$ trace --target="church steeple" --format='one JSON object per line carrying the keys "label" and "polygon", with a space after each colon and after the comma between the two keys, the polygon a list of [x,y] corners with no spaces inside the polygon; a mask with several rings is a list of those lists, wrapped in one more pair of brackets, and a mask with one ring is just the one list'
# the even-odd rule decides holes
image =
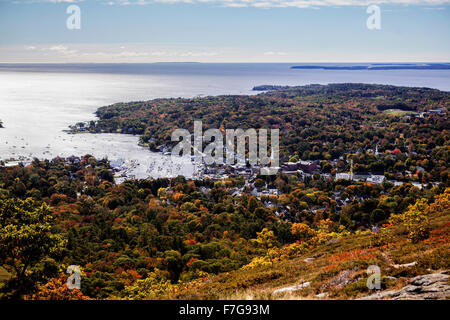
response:
{"label": "church steeple", "polygon": [[353,180],[353,159],[351,159],[351,163],[350,174],[350,180]]}

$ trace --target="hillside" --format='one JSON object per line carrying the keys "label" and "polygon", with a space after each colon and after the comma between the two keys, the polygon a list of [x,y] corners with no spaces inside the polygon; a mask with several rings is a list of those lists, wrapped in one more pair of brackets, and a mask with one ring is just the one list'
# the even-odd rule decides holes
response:
{"label": "hillside", "polygon": [[[423,244],[415,245],[407,244],[406,237],[400,237],[394,242],[385,247],[370,247],[370,236],[348,236],[336,241],[332,241],[298,257],[277,262],[272,266],[260,267],[253,269],[235,271],[228,274],[215,277],[203,285],[186,292],[183,298],[254,299],[343,299],[361,298],[376,291],[368,290],[366,283],[368,276],[366,270],[369,265],[378,265],[382,271],[382,290],[390,290],[399,289],[406,285],[409,279],[419,275],[447,270],[447,274],[450,267],[450,254],[448,240],[442,240],[448,238],[450,231],[450,216],[434,219],[434,238]],[[450,283],[446,282],[448,286],[446,294],[440,295],[439,299],[448,299],[450,295]],[[290,288],[284,292],[273,293],[281,288]],[[294,287],[305,283],[311,284],[303,288]],[[416,299],[421,297],[410,296]]]}
{"label": "hillside", "polygon": [[[401,299],[450,299],[450,282],[448,278],[450,271],[450,208],[448,203],[443,211],[436,213],[430,220],[430,238],[415,244],[409,241],[404,228],[400,226],[391,227],[389,240],[384,244],[376,243],[378,238],[369,232],[347,235],[333,238],[318,246],[290,256],[276,258],[274,262],[260,262],[252,266],[214,276],[192,285],[182,286],[178,292],[170,291],[158,297],[164,299],[335,299],[352,299],[366,297],[371,294],[399,290],[409,284],[409,280],[420,275],[446,274],[438,291],[434,288],[422,291],[416,286],[412,292]],[[366,270],[371,264],[381,268],[381,290],[369,290],[366,284],[369,275]],[[449,189],[446,196],[448,202]],[[429,283],[420,283],[425,286]]]}
{"label": "hillside", "polygon": [[[204,299],[259,298],[263,299],[308,298],[352,299],[369,295],[366,270],[370,265],[380,269],[383,290],[401,289],[413,277],[449,270],[450,178],[449,93],[429,89],[357,84],[338,84],[326,86],[317,85],[276,90],[254,96],[226,96],[189,99],[162,99],[136,103],[121,103],[99,109],[100,121],[87,124],[78,124],[74,132],[133,132],[141,135],[141,142],[149,147],[166,144],[171,131],[177,127],[189,128],[195,118],[201,117],[206,127],[226,128],[241,127],[280,127],[282,149],[281,170],[275,175],[263,176],[250,168],[240,171],[230,166],[208,168],[214,175],[192,180],[182,177],[159,179],[130,179],[117,184],[118,170],[108,159],[97,159],[90,155],[34,161],[9,167],[0,166],[0,266],[8,272],[0,271],[0,299],[164,299],[187,298]],[[81,290],[69,291],[65,285],[67,266],[76,265],[80,270]],[[441,293],[445,294],[445,284],[440,283]],[[418,278],[413,283],[429,281]]]}

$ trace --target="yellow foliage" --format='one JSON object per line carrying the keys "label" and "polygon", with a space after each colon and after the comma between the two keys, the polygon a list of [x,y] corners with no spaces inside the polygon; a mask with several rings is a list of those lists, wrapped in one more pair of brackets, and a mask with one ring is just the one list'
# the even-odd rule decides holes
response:
{"label": "yellow foliage", "polygon": [[132,285],[126,286],[124,291],[126,299],[135,300],[173,299],[177,299],[181,292],[186,291],[191,291],[201,283],[208,279],[209,274],[199,270],[196,275],[199,278],[188,282],[184,282],[180,281],[174,284],[169,281],[159,269],[156,269],[145,279],[135,281]]}
{"label": "yellow foliage", "polygon": [[253,269],[259,267],[266,267],[271,265],[272,264],[269,258],[270,257],[264,256],[259,256],[261,257],[257,257],[253,258],[249,264],[243,266],[242,269]]}
{"label": "yellow foliage", "polygon": [[315,236],[316,232],[307,225],[303,223],[293,223],[291,227],[291,233],[295,236],[297,240],[307,240]]}
{"label": "yellow foliage", "polygon": [[441,194],[436,196],[435,200],[432,204],[428,204],[426,199],[422,198],[418,200],[414,204],[410,205],[406,211],[401,214],[393,215],[389,220],[390,224],[395,225],[402,225],[408,230],[408,237],[411,242],[415,243],[421,240],[428,238],[430,226],[429,220],[431,216],[441,215],[450,213],[450,188],[448,188]]}

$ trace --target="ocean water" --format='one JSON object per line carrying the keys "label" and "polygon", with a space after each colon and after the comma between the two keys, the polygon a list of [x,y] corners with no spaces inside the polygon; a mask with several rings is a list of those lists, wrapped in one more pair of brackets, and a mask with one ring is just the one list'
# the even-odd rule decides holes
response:
{"label": "ocean water", "polygon": [[137,145],[138,136],[118,134],[85,134],[73,135],[63,132],[68,126],[77,122],[95,119],[94,111],[99,107],[117,102],[139,101],[157,98],[202,96],[228,94],[256,94],[251,90],[254,86],[265,84],[288,85],[322,84],[348,82],[371,83],[427,87],[450,91],[450,70],[353,70],[289,69],[293,64],[209,64],[187,63],[158,63],[156,64],[112,64],[24,65],[0,64],[0,118],[5,128],[0,129],[0,160],[8,160],[12,159],[26,161],[36,157],[42,159],[49,159],[59,156],[65,156],[91,154],[99,158],[106,157],[111,160],[122,159],[128,163],[134,163],[128,174],[138,178],[172,176],[180,174],[190,177],[194,174],[195,168],[190,162],[182,161],[175,163],[171,162],[169,157],[157,153],[153,153]]}

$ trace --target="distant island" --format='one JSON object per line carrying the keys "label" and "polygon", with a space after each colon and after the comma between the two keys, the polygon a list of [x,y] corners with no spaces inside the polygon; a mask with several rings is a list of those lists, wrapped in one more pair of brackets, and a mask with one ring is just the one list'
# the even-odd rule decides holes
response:
{"label": "distant island", "polygon": [[339,66],[333,65],[304,65],[292,66],[291,69],[312,69],[335,70],[446,70],[450,69],[450,63],[416,63],[418,64],[410,63],[373,63],[375,64],[360,65],[362,64],[354,65]]}
{"label": "distant island", "polygon": [[289,87],[290,86],[272,85],[258,85],[260,86],[256,86],[251,90],[256,91],[264,91],[275,90],[279,90],[288,89]]}

